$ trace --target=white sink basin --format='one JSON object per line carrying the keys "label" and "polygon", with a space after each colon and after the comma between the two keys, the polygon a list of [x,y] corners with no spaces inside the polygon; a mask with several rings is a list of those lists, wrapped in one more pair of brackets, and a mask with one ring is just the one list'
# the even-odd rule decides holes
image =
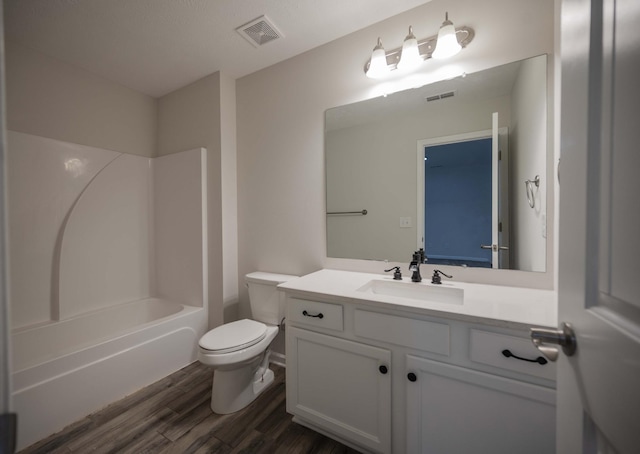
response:
{"label": "white sink basin", "polygon": [[356,291],[360,292],[409,299],[424,302],[431,302],[462,305],[464,293],[463,289],[452,287],[423,283],[416,283],[403,281],[383,280],[379,280],[375,279],[370,281]]}

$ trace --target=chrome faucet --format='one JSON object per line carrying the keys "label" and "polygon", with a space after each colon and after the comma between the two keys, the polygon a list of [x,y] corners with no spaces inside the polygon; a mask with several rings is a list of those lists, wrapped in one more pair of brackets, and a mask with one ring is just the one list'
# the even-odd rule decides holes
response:
{"label": "chrome faucet", "polygon": [[409,266],[409,271],[412,271],[412,275],[411,278],[412,282],[421,282],[422,278],[420,274],[420,265],[422,260],[422,253],[419,251],[415,251],[413,254],[413,258]]}

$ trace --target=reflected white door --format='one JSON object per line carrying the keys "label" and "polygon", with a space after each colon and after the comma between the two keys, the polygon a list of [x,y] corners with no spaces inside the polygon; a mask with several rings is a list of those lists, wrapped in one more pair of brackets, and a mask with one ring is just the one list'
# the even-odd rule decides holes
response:
{"label": "reflected white door", "polygon": [[559,271],[559,321],[573,324],[577,340],[577,352],[572,356],[559,355],[558,375],[557,453],[603,452],[636,453],[640,450],[640,201],[640,154],[637,147],[640,142],[640,92],[637,78],[640,71],[640,40],[637,34],[637,25],[640,21],[640,3],[636,0],[563,0],[562,9],[562,103]]}
{"label": "reflected white door", "polygon": [[[4,175],[6,136],[4,77],[4,60],[0,57],[0,453],[13,452],[15,445],[15,431],[16,415],[12,412],[10,385],[10,348],[9,315],[6,282],[7,282],[6,273],[7,262],[5,254],[6,247],[5,240],[6,225],[5,220],[5,182]],[[0,34],[3,34],[3,25],[2,10],[0,7]],[[3,43],[0,42],[0,53],[4,55]]]}
{"label": "reflected white door", "polygon": [[[492,128],[491,132],[492,142],[492,210],[491,214],[492,228],[491,246],[492,254],[492,268],[509,269],[509,215],[508,188],[509,180],[508,157],[508,128],[499,128],[499,113],[495,111],[492,115]],[[483,244],[483,249],[489,246]]]}
{"label": "reflected white door", "polygon": [[492,115],[492,179],[491,177],[492,185],[492,214],[492,268],[496,269],[499,268],[499,256],[500,252],[499,245],[499,222],[498,215],[499,193],[498,177],[499,159],[499,145],[498,116],[498,112],[494,112]]}
{"label": "reflected white door", "polygon": [[498,225],[497,229],[499,252],[499,269],[510,269],[510,200],[509,193],[510,189],[509,162],[509,140],[507,127],[502,127],[498,129],[498,155],[497,159],[498,165],[498,192],[497,196],[498,216]]}

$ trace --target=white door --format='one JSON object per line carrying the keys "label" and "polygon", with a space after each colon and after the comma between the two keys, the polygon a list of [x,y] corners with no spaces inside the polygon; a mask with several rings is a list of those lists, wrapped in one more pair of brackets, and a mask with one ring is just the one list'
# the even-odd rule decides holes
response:
{"label": "white door", "polygon": [[499,268],[499,247],[498,216],[499,194],[498,176],[499,158],[499,149],[498,112],[494,112],[492,115],[492,176],[491,180],[492,184],[492,211],[491,215],[492,223],[492,268]]}
{"label": "white door", "polygon": [[[0,453],[14,453],[16,439],[15,434],[16,415],[12,411],[10,387],[10,347],[9,314],[6,281],[6,275],[5,234],[6,230],[5,219],[5,206],[4,202],[5,190],[4,170],[6,143],[4,78],[4,52],[3,43],[0,42]],[[3,32],[3,26],[2,9],[0,4],[0,37]]]}
{"label": "white door", "polygon": [[640,21],[640,3],[636,0],[562,0],[562,94],[560,194],[559,291],[559,321],[573,324],[577,340],[577,350],[573,356],[560,355],[558,369],[557,452],[564,454],[588,452],[640,453],[640,150],[638,146],[640,142],[640,38],[636,30]]}
{"label": "white door", "polygon": [[509,165],[509,140],[507,127],[502,127],[498,129],[498,192],[497,196],[498,216],[498,228],[499,264],[499,269],[510,269],[510,254],[509,250],[510,244],[510,199],[509,194],[510,190]]}

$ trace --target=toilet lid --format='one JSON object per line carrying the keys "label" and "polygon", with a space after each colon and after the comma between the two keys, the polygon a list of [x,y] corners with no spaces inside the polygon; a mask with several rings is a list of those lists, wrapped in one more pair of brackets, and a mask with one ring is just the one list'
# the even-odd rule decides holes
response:
{"label": "toilet lid", "polygon": [[266,335],[267,327],[263,323],[248,319],[244,319],[222,325],[206,333],[199,341],[199,346],[204,349],[221,353],[237,350],[251,346],[263,339]]}

